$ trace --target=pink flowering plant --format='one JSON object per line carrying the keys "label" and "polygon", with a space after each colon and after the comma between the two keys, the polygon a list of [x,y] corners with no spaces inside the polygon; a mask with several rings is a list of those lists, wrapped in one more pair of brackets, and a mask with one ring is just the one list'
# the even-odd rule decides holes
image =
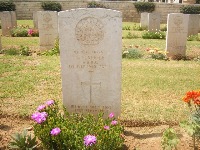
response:
{"label": "pink flowering plant", "polygon": [[34,122],[34,133],[36,137],[40,140],[43,148],[45,149],[64,150],[68,149],[77,150],[118,150],[123,149],[123,141],[124,143],[123,134],[123,128],[120,124],[120,122],[116,120],[114,113],[110,113],[107,119],[103,119],[103,113],[99,113],[97,117],[96,117],[91,114],[86,115],[78,114],[69,114],[65,108],[64,108],[62,112],[59,108],[57,103],[53,100],[49,100],[43,104],[38,106],[36,110],[31,117]]}

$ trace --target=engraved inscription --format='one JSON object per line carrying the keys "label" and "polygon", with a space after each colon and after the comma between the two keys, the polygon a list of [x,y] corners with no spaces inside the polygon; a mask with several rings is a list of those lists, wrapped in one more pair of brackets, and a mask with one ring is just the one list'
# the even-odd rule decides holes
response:
{"label": "engraved inscription", "polygon": [[100,113],[98,112],[110,113],[112,108],[111,106],[103,106],[89,105],[91,106],[85,105],[86,106],[78,105],[72,105],[70,106],[72,110],[73,109],[75,113]]}
{"label": "engraved inscription", "polygon": [[102,40],[104,36],[103,25],[101,21],[95,18],[91,17],[86,17],[79,21],[77,25],[76,26],[75,31],[76,37],[79,42],[84,45],[97,45]]}

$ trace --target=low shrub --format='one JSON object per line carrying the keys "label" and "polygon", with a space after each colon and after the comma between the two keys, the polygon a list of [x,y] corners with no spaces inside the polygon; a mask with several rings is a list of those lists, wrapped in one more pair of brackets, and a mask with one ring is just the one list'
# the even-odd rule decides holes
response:
{"label": "low shrub", "polygon": [[20,26],[13,28],[11,31],[11,36],[16,37],[27,37],[28,36],[28,32],[26,28],[22,26]]}
{"label": "low shrub", "polygon": [[13,48],[15,47],[7,49],[2,49],[0,52],[1,54],[10,55],[15,55],[30,56],[31,54],[31,52],[28,46],[25,46],[21,45],[20,48]]}
{"label": "low shrub", "polygon": [[155,9],[155,4],[151,2],[137,2],[133,3],[138,13],[146,12],[150,12],[149,13],[154,11]]}
{"label": "low shrub", "polygon": [[16,10],[15,5],[12,1],[0,1],[0,11],[15,11]]}
{"label": "low shrub", "polygon": [[25,26],[21,25],[21,26],[14,27],[11,31],[11,36],[14,37],[29,37],[27,36],[38,37],[39,35],[39,31],[36,29],[32,29],[28,27],[30,26]]}
{"label": "low shrub", "polygon": [[200,14],[200,6],[188,5],[187,6],[183,6],[180,8],[180,12],[184,14]]}
{"label": "low shrub", "polygon": [[122,30],[131,30],[131,27],[129,26],[124,26],[123,25]]}
{"label": "low shrub", "polygon": [[138,59],[143,57],[143,55],[142,51],[138,49],[131,48],[129,49],[124,50],[122,54],[122,58],[134,59]]}
{"label": "low shrub", "polygon": [[123,38],[126,39],[131,39],[138,38],[138,35],[134,34],[135,33],[128,32],[128,34]]}
{"label": "low shrub", "polygon": [[108,8],[102,4],[98,3],[94,1],[91,1],[93,2],[89,2],[87,5],[87,8]]}
{"label": "low shrub", "polygon": [[51,1],[46,1],[42,2],[42,5],[41,5],[44,10],[47,11],[58,11],[58,12],[62,10],[62,7],[60,3]]}
{"label": "low shrub", "polygon": [[156,32],[144,31],[142,34],[142,38],[145,39],[165,39],[166,35],[165,32],[160,31]]}
{"label": "low shrub", "polygon": [[200,37],[197,35],[191,35],[187,37],[187,41],[200,41]]}
{"label": "low shrub", "polygon": [[151,49],[148,48],[147,51],[149,56],[147,57],[149,58],[157,60],[168,60],[168,56],[167,58],[166,53],[167,52],[159,50],[155,48]]}
{"label": "low shrub", "polygon": [[40,140],[42,144],[45,149],[64,150],[70,149],[75,150],[97,149],[98,150],[116,150],[122,148],[124,140],[122,137],[123,132],[123,128],[120,124],[115,118],[113,113],[110,114],[106,120],[102,118],[103,114],[101,113],[96,117],[90,114],[84,116],[80,114],[69,114],[65,108],[62,113],[59,109],[58,104],[53,100],[49,100],[44,104],[39,106],[36,112],[32,114],[31,118],[36,122],[33,127],[35,136]]}

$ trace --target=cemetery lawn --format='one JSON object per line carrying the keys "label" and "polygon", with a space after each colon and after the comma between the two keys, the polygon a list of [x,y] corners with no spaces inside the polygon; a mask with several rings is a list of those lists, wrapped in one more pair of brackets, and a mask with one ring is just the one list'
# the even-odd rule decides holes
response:
{"label": "cemetery lawn", "polygon": [[[135,148],[153,150],[161,150],[160,142],[163,131],[171,125],[175,125],[176,130],[183,135],[181,129],[177,126],[180,121],[187,119],[189,111],[187,105],[181,100],[187,91],[196,90],[200,88],[200,61],[170,61],[147,59],[122,59],[122,75],[121,114],[120,119],[125,126],[126,145],[132,150]],[[10,139],[10,135],[17,132],[21,132],[23,129],[31,126],[30,116],[38,106],[48,99],[53,99],[59,102],[61,108],[62,106],[61,76],[60,63],[60,56],[41,56],[36,54],[39,49],[39,37],[28,37],[24,38],[18,37],[2,37],[2,47],[6,49],[12,47],[28,46],[34,54],[31,56],[12,56],[0,54],[0,130],[0,144],[2,140],[3,146],[7,145]],[[147,48],[165,50],[165,40],[142,39],[141,37],[133,39],[123,39],[123,48],[132,46],[131,47],[146,51]],[[200,41],[187,41],[187,56],[193,56],[200,55]],[[187,145],[191,145],[191,139],[187,136],[183,136],[181,140],[182,149],[186,148],[188,150],[193,149]],[[26,24],[32,26],[31,21],[19,21],[18,24]],[[141,36],[142,31],[130,31]],[[129,31],[123,31],[125,36]],[[135,127],[133,128],[126,128],[128,127]],[[134,23],[128,23],[131,25]]]}

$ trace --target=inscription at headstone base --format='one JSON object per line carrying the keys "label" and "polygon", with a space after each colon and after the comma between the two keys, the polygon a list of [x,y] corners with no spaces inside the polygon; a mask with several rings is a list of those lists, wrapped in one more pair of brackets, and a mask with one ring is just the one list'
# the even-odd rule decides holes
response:
{"label": "inscription at headstone base", "polygon": [[1,21],[2,35],[5,36],[10,36],[11,34],[11,30],[12,28],[17,26],[16,15],[15,11],[2,11],[0,17],[1,17]]}
{"label": "inscription at headstone base", "polygon": [[197,14],[189,14],[188,29],[188,36],[193,35],[197,35],[199,31],[199,25],[198,27],[199,21],[199,15]]}
{"label": "inscription at headstone base", "polygon": [[122,39],[121,41],[122,33],[122,16],[121,12],[102,8],[91,8],[87,9],[81,8],[79,9],[75,9],[59,12],[58,16],[59,24],[59,37],[61,56],[62,91],[63,93],[63,103],[67,108],[68,111],[72,113],[82,113],[84,114],[91,113],[95,115],[102,111],[107,118],[109,113],[113,112],[116,116],[120,116],[121,94],[121,55]]}
{"label": "inscription at headstone base", "polygon": [[40,50],[48,50],[54,47],[55,41],[57,37],[58,39],[58,13],[55,11],[39,11],[37,12],[38,22],[39,36]]}
{"label": "inscription at headstone base", "polygon": [[173,58],[174,58],[177,56],[185,56],[186,52],[186,44],[187,40],[188,28],[189,15],[188,14],[174,13],[170,13],[172,14],[168,14],[167,25],[167,29],[166,44],[166,48],[167,56]]}

